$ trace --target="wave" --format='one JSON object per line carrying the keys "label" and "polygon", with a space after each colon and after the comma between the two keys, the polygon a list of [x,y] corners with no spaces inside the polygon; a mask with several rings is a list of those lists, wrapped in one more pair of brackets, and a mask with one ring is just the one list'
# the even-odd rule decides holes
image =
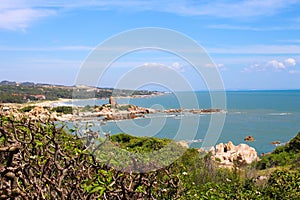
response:
{"label": "wave", "polygon": [[267,115],[277,116],[281,116],[292,115],[292,113],[282,112],[284,113],[270,113]]}
{"label": "wave", "polygon": [[245,114],[247,112],[243,111],[231,111],[227,113],[231,114]]}

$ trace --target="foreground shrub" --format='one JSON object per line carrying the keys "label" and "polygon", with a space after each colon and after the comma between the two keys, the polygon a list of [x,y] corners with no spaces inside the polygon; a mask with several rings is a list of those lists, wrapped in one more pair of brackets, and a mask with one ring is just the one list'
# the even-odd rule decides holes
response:
{"label": "foreground shrub", "polygon": [[[54,123],[38,121],[38,119],[22,118],[17,120],[10,116],[0,116],[0,197],[3,199],[11,198],[12,199],[141,199],[146,198],[173,199],[181,196],[179,187],[180,183],[179,177],[171,171],[172,167],[165,167],[153,172],[135,174],[119,171],[102,163],[92,154],[88,151],[91,141],[97,141],[100,146],[102,141],[98,139],[96,133],[86,133],[84,137],[69,134],[65,132],[63,128],[58,128]],[[111,161],[116,157],[111,154]],[[136,162],[133,158],[129,162]],[[134,166],[138,168],[141,166]]]}
{"label": "foreground shrub", "polygon": [[263,191],[264,195],[270,197],[270,199],[279,199],[277,200],[286,199],[300,199],[300,172],[298,171],[277,170],[271,174],[271,175],[268,181],[268,186],[263,189]]}

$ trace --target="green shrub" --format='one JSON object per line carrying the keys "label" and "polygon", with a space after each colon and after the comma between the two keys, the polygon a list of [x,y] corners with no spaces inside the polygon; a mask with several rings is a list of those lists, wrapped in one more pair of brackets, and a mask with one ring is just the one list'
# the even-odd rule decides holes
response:
{"label": "green shrub", "polygon": [[30,105],[32,106],[27,106],[22,108],[21,110],[24,112],[28,112],[32,110],[35,106]]}
{"label": "green shrub", "polygon": [[54,108],[51,110],[59,113],[68,114],[72,114],[73,110],[74,109],[70,106],[59,106]]}
{"label": "green shrub", "polygon": [[277,147],[271,154],[262,157],[261,161],[257,162],[256,165],[257,169],[265,169],[280,166],[284,166],[291,165],[295,167],[295,166],[299,166],[298,162],[296,161],[300,160],[300,131],[291,141],[286,144],[287,145]]}
{"label": "green shrub", "polygon": [[270,197],[270,199],[279,199],[277,200],[286,199],[300,199],[300,175],[299,171],[275,170],[271,175],[268,181],[268,186],[263,189],[263,191],[264,195]]}
{"label": "green shrub", "polygon": [[120,110],[126,110],[126,111],[132,106],[128,104],[129,105],[119,105],[118,108]]}
{"label": "green shrub", "polygon": [[167,139],[154,138],[148,137],[135,137],[124,133],[120,133],[120,134],[113,135],[112,134],[111,139],[113,142],[117,142],[121,147],[121,148],[125,149],[129,151],[136,152],[149,152],[156,151],[162,148],[171,142],[171,140]]}
{"label": "green shrub", "polygon": [[288,152],[290,152],[299,153],[300,151],[300,132],[292,139],[291,140],[291,141],[287,143],[285,150]]}

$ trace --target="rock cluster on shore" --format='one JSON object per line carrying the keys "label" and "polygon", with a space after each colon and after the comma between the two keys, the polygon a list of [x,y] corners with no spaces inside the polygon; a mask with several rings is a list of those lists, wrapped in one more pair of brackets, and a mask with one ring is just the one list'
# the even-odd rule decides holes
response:
{"label": "rock cluster on shore", "polygon": [[255,161],[259,160],[259,158],[255,149],[246,144],[240,144],[236,146],[230,141],[226,144],[220,143],[211,149],[212,157],[212,159],[217,161],[217,162],[220,166],[229,167],[233,167],[236,161],[238,165],[249,164],[250,164]]}

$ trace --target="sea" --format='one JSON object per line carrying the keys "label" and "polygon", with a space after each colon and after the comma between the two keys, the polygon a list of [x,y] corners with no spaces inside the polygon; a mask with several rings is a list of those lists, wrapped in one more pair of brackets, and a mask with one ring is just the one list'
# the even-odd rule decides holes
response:
{"label": "sea", "polygon": [[[188,141],[191,147],[201,148],[206,139],[213,138],[214,143],[212,146],[219,143],[227,143],[231,141],[236,145],[241,143],[245,143],[255,148],[258,154],[266,153],[273,151],[277,146],[271,143],[278,140],[282,146],[286,143],[300,132],[300,90],[253,91],[225,91],[226,103],[226,113],[202,114],[193,114],[189,112],[181,113],[159,113],[146,115],[145,118],[138,118],[133,120],[109,121],[102,123],[97,128],[102,132],[112,134],[116,134],[122,132],[133,135],[175,139]],[[168,93],[161,95],[144,98],[116,98],[117,104],[132,104],[142,107],[159,109],[158,110],[183,108],[184,109],[193,109],[212,108],[211,93],[206,91],[198,91],[196,92],[190,92]],[[74,101],[73,104],[78,105],[101,105],[109,102],[106,98],[99,100],[82,100]],[[212,123],[213,115],[222,115],[222,120]],[[188,98],[181,98],[181,96],[188,96],[194,94],[198,105],[195,106],[195,101]],[[207,130],[211,127],[217,126],[220,128],[215,133]],[[246,136],[253,136],[254,142],[244,141]]]}

